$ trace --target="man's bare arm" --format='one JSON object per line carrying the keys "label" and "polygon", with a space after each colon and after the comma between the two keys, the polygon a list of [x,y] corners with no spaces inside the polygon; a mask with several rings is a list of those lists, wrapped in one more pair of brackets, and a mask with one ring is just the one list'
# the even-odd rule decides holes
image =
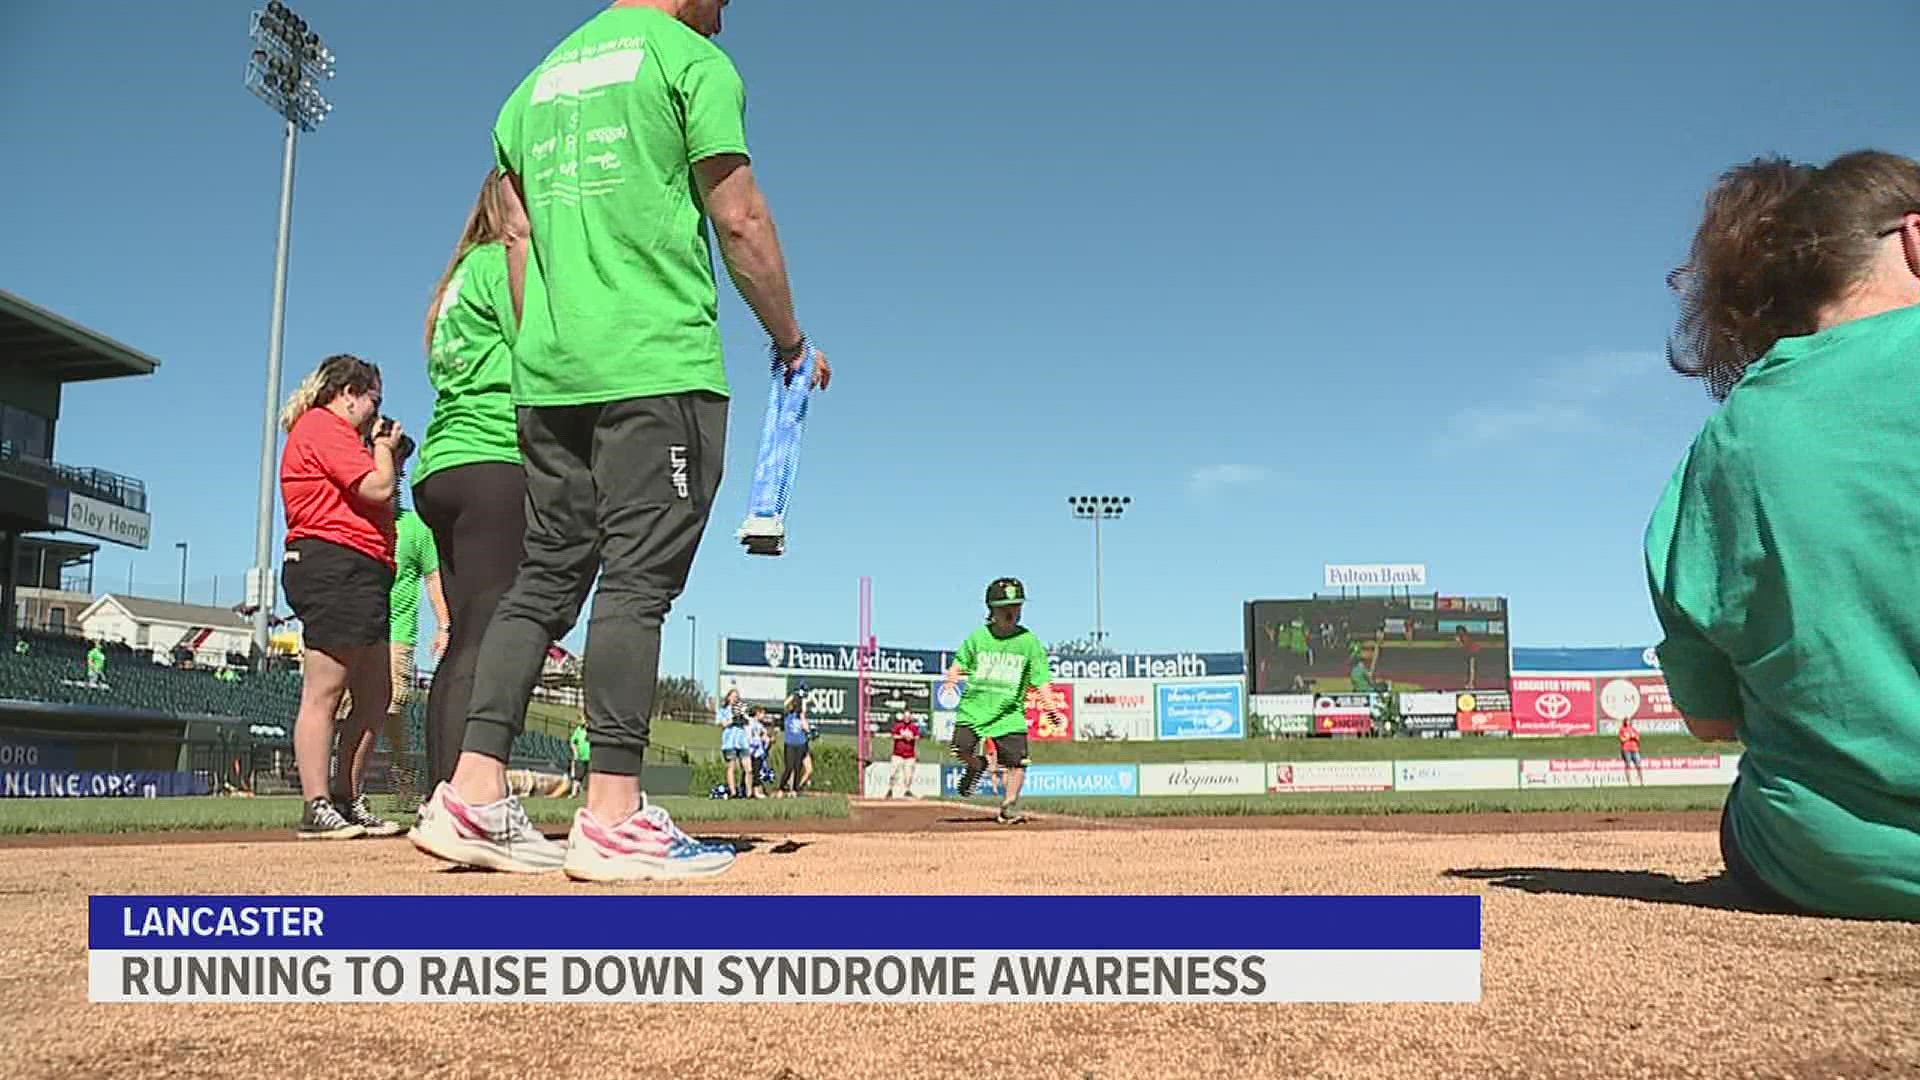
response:
{"label": "man's bare arm", "polygon": [[501,190],[508,219],[508,235],[504,238],[507,257],[509,282],[516,324],[523,319],[526,268],[530,242],[530,227],[520,179],[516,174],[507,173]]}
{"label": "man's bare arm", "polygon": [[1723,741],[1738,741],[1736,721],[1700,718],[1683,715],[1683,719],[1691,735],[1698,740],[1710,742]]}
{"label": "man's bare arm", "polygon": [[725,153],[696,162],[693,166],[708,214],[715,225],[718,243],[730,275],[742,296],[783,354],[791,354],[799,345],[803,336],[795,312],[786,266],[771,213],[746,156]]}

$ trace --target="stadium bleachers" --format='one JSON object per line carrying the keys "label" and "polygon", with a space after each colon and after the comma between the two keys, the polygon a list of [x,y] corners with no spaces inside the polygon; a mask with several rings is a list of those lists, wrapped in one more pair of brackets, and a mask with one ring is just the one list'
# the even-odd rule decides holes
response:
{"label": "stadium bleachers", "polygon": [[[256,725],[277,726],[290,734],[300,701],[301,677],[297,671],[270,671],[263,674],[244,673],[230,681],[204,669],[187,670],[153,663],[150,654],[114,642],[101,645],[107,664],[99,686],[89,685],[86,656],[93,644],[86,640],[22,632],[27,651],[17,651],[10,639],[0,649],[0,698],[61,705],[110,706],[144,709],[180,715],[204,715],[237,718]],[[527,731],[514,743],[512,765],[564,772],[572,753],[566,740],[539,731]],[[419,691],[406,709],[406,720],[415,753],[424,753],[426,692]]]}

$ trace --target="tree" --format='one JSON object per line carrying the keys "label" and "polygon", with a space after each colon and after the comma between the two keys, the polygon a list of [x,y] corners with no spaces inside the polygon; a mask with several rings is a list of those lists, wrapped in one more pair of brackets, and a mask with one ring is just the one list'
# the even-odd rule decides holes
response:
{"label": "tree", "polygon": [[714,707],[712,698],[702,684],[692,677],[684,676],[667,676],[659,680],[655,701],[655,715],[697,718],[707,716],[713,712]]}
{"label": "tree", "polygon": [[1098,644],[1087,638],[1078,638],[1055,643],[1053,651],[1056,655],[1063,657],[1081,658],[1116,655],[1111,648]]}

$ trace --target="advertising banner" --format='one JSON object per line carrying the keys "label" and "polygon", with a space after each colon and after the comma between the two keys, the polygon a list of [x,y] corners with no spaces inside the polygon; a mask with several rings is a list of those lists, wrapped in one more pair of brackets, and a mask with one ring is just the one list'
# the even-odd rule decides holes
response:
{"label": "advertising banner", "polygon": [[870,676],[867,688],[867,708],[870,727],[874,731],[889,731],[894,721],[904,712],[925,725],[933,714],[933,685],[930,681]]}
{"label": "advertising banner", "polygon": [[1139,766],[1139,794],[1146,796],[1238,795],[1257,795],[1265,790],[1266,767],[1259,763],[1214,763],[1192,762],[1172,764],[1148,764]]}
{"label": "advertising banner", "polygon": [[[1074,740],[1074,686],[1070,683],[1055,682],[1046,688],[1029,691],[1025,708],[1029,739],[1033,741],[1070,741]],[[1051,705],[1059,716],[1058,720],[1049,720],[1042,703]]]}
{"label": "advertising banner", "polygon": [[1079,740],[1116,741],[1152,741],[1155,736],[1155,699],[1153,683],[1141,680],[1094,680],[1074,682],[1075,712],[1074,737]]}
{"label": "advertising banner", "polygon": [[28,769],[71,770],[76,762],[76,748],[70,743],[24,739],[8,736],[0,744],[0,769]]}
{"label": "advertising banner", "polygon": [[1400,731],[1411,734],[1448,733],[1459,731],[1457,714],[1449,713],[1444,715],[1403,714],[1400,718]]}
{"label": "advertising banner", "polygon": [[760,673],[723,670],[718,681],[719,691],[718,697],[723,701],[730,690],[737,690],[746,705],[761,705],[770,708],[782,707],[788,692],[786,676]]}
{"label": "advertising banner", "polygon": [[1394,788],[1401,791],[1513,790],[1519,787],[1519,762],[1513,759],[1461,759],[1453,760],[1394,761]]}
{"label": "advertising banner", "polygon": [[1423,564],[1325,564],[1323,585],[1328,588],[1425,588],[1427,584],[1427,566]]}
{"label": "advertising banner", "polygon": [[1394,769],[1391,761],[1368,761],[1364,762],[1275,762],[1268,765],[1268,790],[1275,793],[1296,792],[1385,791],[1394,787]]}
{"label": "advertising banner", "polygon": [[1458,731],[1465,733],[1511,732],[1513,728],[1512,696],[1506,691],[1474,691],[1459,694],[1456,701]]}
{"label": "advertising banner", "polygon": [[1157,738],[1164,740],[1220,739],[1237,739],[1246,737],[1245,710],[1242,689],[1238,683],[1173,683],[1157,685]]}
{"label": "advertising banner", "polygon": [[1605,677],[1598,679],[1598,701],[1600,717],[1612,722],[1611,729],[1616,731],[1620,721],[1631,718],[1643,732],[1655,730],[1650,724],[1677,725],[1684,731],[1684,722],[1673,704],[1663,675]]}
{"label": "advertising banner", "polygon": [[1573,676],[1539,676],[1516,674],[1513,679],[1513,733],[1518,736],[1565,736],[1596,734],[1596,690],[1593,679]]}
{"label": "advertising banner", "polygon": [[856,679],[808,675],[791,679],[790,692],[799,692],[802,685],[806,687],[803,696],[808,718],[819,732],[834,734],[854,735],[858,717],[858,684]]}
{"label": "advertising banner", "polygon": [[1313,729],[1314,697],[1310,694],[1271,694],[1250,696],[1249,710],[1260,730],[1256,734],[1262,733],[1268,737],[1305,736],[1311,734]]}
{"label": "advertising banner", "polygon": [[1374,715],[1377,705],[1377,696],[1369,694],[1320,695],[1315,701],[1314,734],[1358,734],[1373,731]]}
{"label": "advertising banner", "polygon": [[[1245,658],[1241,652],[1178,652],[1124,654],[1090,657],[1049,655],[1054,677],[1066,681],[1101,679],[1188,679],[1241,676],[1245,674]],[[853,643],[820,643],[728,638],[723,640],[723,667],[772,669],[781,671],[852,675],[858,673],[859,648]],[[936,678],[953,662],[951,650],[898,648],[881,645],[872,659],[870,674]]]}
{"label": "advertising banner", "polygon": [[1623,760],[1617,757],[1609,759],[1530,759],[1520,762],[1520,787],[1525,788],[1569,788],[1638,786],[1644,780],[1645,786],[1729,786],[1737,779],[1739,755],[1699,755],[1644,758],[1639,775],[1630,774]]}
{"label": "advertising banner", "polygon": [[[1026,770],[1022,798],[1094,797],[1131,797],[1138,794],[1138,766],[1128,765],[1033,765]],[[941,790],[945,796],[957,797],[958,785],[964,770],[957,764],[942,767]],[[981,776],[975,795],[981,797],[1000,794],[991,774]]]}
{"label": "advertising banner", "polygon": [[1457,714],[1457,695],[1452,692],[1423,691],[1400,693],[1398,697],[1400,715],[1445,716],[1451,719]]}
{"label": "advertising banner", "polygon": [[202,796],[211,794],[212,786],[208,778],[188,772],[168,771],[73,771],[28,768],[0,770],[0,798],[148,798],[182,796]]}
{"label": "advertising banner", "polygon": [[[941,792],[941,765],[924,761],[916,762],[907,793],[916,798],[930,798],[939,796]],[[887,797],[892,771],[891,761],[876,761],[868,763],[864,775],[863,788],[865,796],[871,798]]]}

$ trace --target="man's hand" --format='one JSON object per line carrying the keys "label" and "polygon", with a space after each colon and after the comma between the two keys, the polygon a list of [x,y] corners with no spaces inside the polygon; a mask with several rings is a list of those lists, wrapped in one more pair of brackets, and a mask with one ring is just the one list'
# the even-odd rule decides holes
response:
{"label": "man's hand", "polygon": [[433,650],[436,658],[443,657],[450,641],[450,633],[447,628],[443,627],[437,631],[433,643]]}
{"label": "man's hand", "polygon": [[[827,390],[831,377],[831,366],[825,353],[814,349],[815,369],[811,387],[820,390]],[[800,353],[788,362],[787,367],[788,375],[786,381],[790,384],[794,375],[798,374],[803,367],[806,356],[804,346]]]}

